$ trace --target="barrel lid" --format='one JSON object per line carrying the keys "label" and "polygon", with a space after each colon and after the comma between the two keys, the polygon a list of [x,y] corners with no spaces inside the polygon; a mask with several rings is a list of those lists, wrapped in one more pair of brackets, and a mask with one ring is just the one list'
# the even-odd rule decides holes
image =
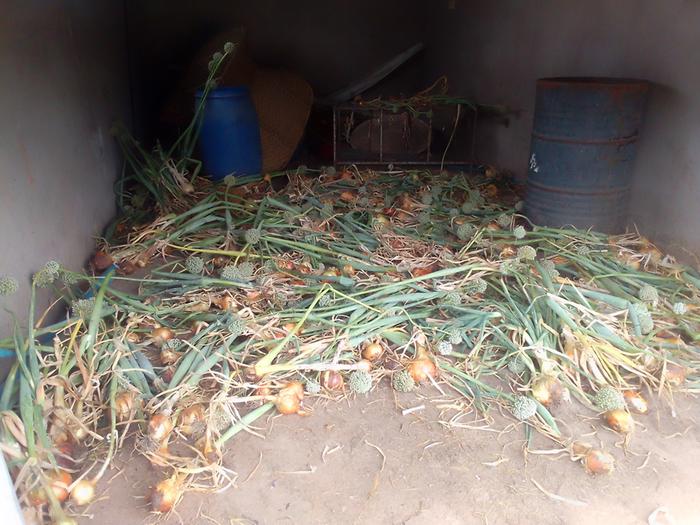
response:
{"label": "barrel lid", "polygon": [[[212,89],[207,96],[210,98],[225,98],[246,95],[250,93],[248,86],[240,85],[236,86],[219,87]],[[196,91],[195,96],[196,98],[200,98],[203,96],[204,90],[200,89]]]}
{"label": "barrel lid", "polygon": [[537,85],[543,87],[567,87],[587,89],[588,88],[614,88],[647,91],[649,88],[649,81],[640,79],[607,77],[552,77],[548,78],[542,78],[537,80]]}

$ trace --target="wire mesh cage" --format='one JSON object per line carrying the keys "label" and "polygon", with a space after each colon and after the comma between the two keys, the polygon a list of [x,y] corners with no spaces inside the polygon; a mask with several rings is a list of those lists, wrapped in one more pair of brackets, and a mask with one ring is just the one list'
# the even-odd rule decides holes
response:
{"label": "wire mesh cage", "polygon": [[397,163],[405,165],[460,165],[473,163],[475,156],[476,128],[478,113],[476,107],[463,104],[432,104],[419,108],[388,108],[364,102],[335,105],[333,113],[333,152],[335,164],[347,164],[368,165],[390,163]]}

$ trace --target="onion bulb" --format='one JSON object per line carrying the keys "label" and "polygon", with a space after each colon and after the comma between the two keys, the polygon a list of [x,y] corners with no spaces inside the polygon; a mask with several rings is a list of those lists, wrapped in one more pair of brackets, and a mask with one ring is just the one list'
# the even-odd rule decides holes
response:
{"label": "onion bulb", "polygon": [[630,433],[634,428],[634,421],[631,415],[625,409],[616,409],[608,411],[604,415],[605,422],[608,426],[617,432],[624,434]]}
{"label": "onion bulb", "polygon": [[279,395],[290,395],[295,396],[301,400],[304,396],[304,388],[302,383],[298,381],[292,381],[286,385],[279,391]]}
{"label": "onion bulb", "polygon": [[665,381],[671,386],[678,387],[686,380],[687,370],[683,367],[674,363],[667,363],[666,367],[665,376]]}
{"label": "onion bulb", "polygon": [[212,303],[220,309],[224,311],[229,311],[234,309],[235,303],[234,299],[228,295],[224,295],[214,299],[213,298]]}
{"label": "onion bulb", "polygon": [[623,392],[624,397],[629,408],[634,412],[640,414],[646,414],[648,411],[648,404],[645,398],[637,391],[628,390]]}
{"label": "onion bulb", "polygon": [[560,401],[562,394],[562,387],[559,381],[555,378],[551,376],[544,376],[534,382],[531,388],[533,398],[546,407],[548,407]]}
{"label": "onion bulb", "polygon": [[514,256],[516,255],[516,250],[514,246],[510,245],[505,245],[501,250],[499,255],[502,259],[515,257]]}
{"label": "onion bulb", "polygon": [[151,332],[151,336],[156,344],[161,345],[170,340],[174,337],[173,331],[166,327],[158,327]]}
{"label": "onion bulb", "polygon": [[301,401],[304,396],[304,392],[303,383],[296,381],[292,381],[280,390],[274,401],[277,409],[281,414],[298,414],[301,409]]}
{"label": "onion bulb", "polygon": [[171,365],[176,363],[180,359],[180,354],[171,348],[166,348],[164,347],[161,351],[159,356],[160,360],[163,365]]}
{"label": "onion bulb", "polygon": [[322,373],[320,382],[323,387],[329,390],[341,390],[344,385],[344,381],[342,376],[339,372],[332,370],[327,370]]}
{"label": "onion bulb", "polygon": [[72,502],[77,505],[80,506],[88,505],[94,499],[95,493],[95,484],[92,480],[82,479],[74,484],[70,493],[70,497]]}
{"label": "onion bulb", "polygon": [[349,264],[345,264],[342,268],[342,272],[346,275],[351,277],[354,276],[356,272],[354,267],[353,266]]}
{"label": "onion bulb", "polygon": [[161,378],[166,384],[170,383],[174,376],[176,370],[174,366],[168,366],[163,370],[161,374]]}
{"label": "onion bulb", "polygon": [[363,359],[370,361],[374,361],[380,358],[384,351],[380,343],[371,343],[366,346],[363,350],[361,355]]}
{"label": "onion bulb", "polygon": [[294,414],[298,414],[301,409],[301,400],[294,395],[288,394],[285,395],[279,394],[275,399],[274,403],[278,411],[282,414],[287,415]]}
{"label": "onion bulb", "polygon": [[150,499],[152,510],[158,513],[169,513],[181,497],[183,493],[182,483],[181,479],[177,474],[158,483],[151,493]]}
{"label": "onion bulb", "polygon": [[122,422],[131,418],[134,410],[134,400],[135,396],[133,392],[129,391],[124,391],[115,396],[114,408],[117,421]]}
{"label": "onion bulb", "polygon": [[437,377],[437,368],[425,347],[419,346],[416,352],[416,358],[410,362],[406,368],[416,383],[420,383],[432,378]]}
{"label": "onion bulb", "polygon": [[341,273],[339,269],[334,267],[330,267],[324,271],[322,275],[325,276],[333,276],[337,277],[341,275]]}
{"label": "onion bulb", "polygon": [[607,474],[613,472],[615,467],[615,461],[613,456],[603,451],[596,449],[591,449],[585,455],[582,462],[587,473],[594,475],[601,474]]}
{"label": "onion bulb", "polygon": [[[72,476],[66,470],[55,470],[48,473],[47,476],[48,486],[58,501],[62,503],[69,497],[69,487],[72,482]],[[38,488],[31,491],[28,496],[29,501],[32,505],[39,506],[44,504],[48,501],[45,490],[44,488]]]}
{"label": "onion bulb", "polygon": [[361,371],[370,372],[372,368],[372,364],[369,360],[365,359],[362,359],[357,362],[356,366],[357,368],[356,369]]}
{"label": "onion bulb", "polygon": [[204,407],[200,404],[194,404],[181,411],[179,415],[179,431],[185,435],[189,436],[195,433],[203,427],[204,417]]}
{"label": "onion bulb", "polygon": [[155,441],[159,443],[169,436],[173,429],[173,423],[170,417],[163,413],[159,413],[153,415],[149,421],[148,426],[148,436]]}

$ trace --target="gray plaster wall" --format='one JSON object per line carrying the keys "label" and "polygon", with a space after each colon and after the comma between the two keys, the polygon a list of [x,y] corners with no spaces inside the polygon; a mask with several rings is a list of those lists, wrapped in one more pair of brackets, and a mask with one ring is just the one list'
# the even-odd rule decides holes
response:
{"label": "gray plaster wall", "polygon": [[[114,119],[128,120],[130,112],[124,29],[123,4],[117,1],[88,2],[79,0],[50,2],[32,0],[4,2],[0,19],[0,273],[15,276],[21,283],[20,292],[9,298],[0,298],[0,336],[10,335],[11,318],[4,309],[14,310],[21,319],[27,316],[30,275],[47,260],[54,259],[71,268],[81,268],[93,247],[93,240],[114,213],[112,187],[121,165],[110,131]],[[43,295],[39,307],[48,304]]]}
{"label": "gray plaster wall", "polygon": [[630,219],[643,233],[681,255],[689,251],[700,252],[700,106],[700,68],[697,61],[700,44],[700,3],[686,0],[586,0],[497,0],[474,2],[444,0],[432,3],[429,22],[430,32],[426,63],[428,74],[446,73],[454,91],[468,94],[483,102],[505,104],[520,111],[520,116],[511,119],[508,127],[492,123],[480,128],[479,149],[480,159],[509,169],[522,179],[526,175],[533,111],[536,79],[551,76],[616,76],[648,79],[654,83],[647,119],[637,157]]}

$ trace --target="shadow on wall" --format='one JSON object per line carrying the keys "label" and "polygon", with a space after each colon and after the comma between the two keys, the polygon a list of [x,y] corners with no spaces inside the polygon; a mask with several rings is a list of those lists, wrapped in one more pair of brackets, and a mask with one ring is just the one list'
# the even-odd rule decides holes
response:
{"label": "shadow on wall", "polygon": [[[698,225],[688,222],[685,215],[698,205],[693,195],[700,187],[693,167],[700,159],[694,158],[688,142],[679,140],[677,136],[685,136],[692,141],[698,142],[696,124],[692,116],[692,102],[681,90],[666,84],[653,82],[645,123],[641,134],[635,166],[635,175],[630,212],[630,222],[631,228],[643,223],[643,234],[689,263],[699,263],[693,252],[700,252],[700,244],[692,245],[677,240],[694,237]],[[675,128],[673,133],[669,133],[669,125]],[[664,155],[658,155],[659,149],[665,151]],[[649,221],[650,211],[655,219]]]}

